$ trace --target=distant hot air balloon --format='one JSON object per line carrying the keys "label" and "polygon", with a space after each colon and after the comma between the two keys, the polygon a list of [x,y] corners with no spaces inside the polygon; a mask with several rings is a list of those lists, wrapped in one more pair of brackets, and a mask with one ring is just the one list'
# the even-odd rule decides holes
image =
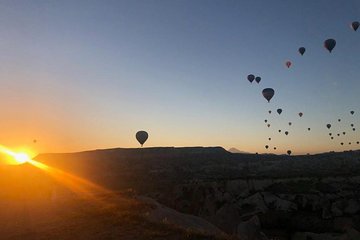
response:
{"label": "distant hot air balloon", "polygon": [[270,115],[272,111],[270,110],[268,112]]}
{"label": "distant hot air balloon", "polygon": [[342,121],[340,120],[342,119],[338,119],[338,122]]}
{"label": "distant hot air balloon", "polygon": [[292,124],[291,122],[288,123],[290,127]]}
{"label": "distant hot air balloon", "polygon": [[343,135],[347,134],[345,133],[347,132],[343,132]]}
{"label": "distant hot air balloon", "polygon": [[142,147],[143,145],[146,141],[148,138],[148,133],[145,131],[139,131],[136,133],[136,137],[137,141],[141,144]]}
{"label": "distant hot air balloon", "polygon": [[303,55],[304,54],[306,50],[305,47],[300,47],[298,50],[301,55]]}
{"label": "distant hot air balloon", "polygon": [[352,130],[355,131],[357,129],[353,128]]}
{"label": "distant hot air balloon", "polygon": [[334,139],[334,137],[331,137],[331,139]]}
{"label": "distant hot air balloon", "polygon": [[278,108],[280,109],[277,109],[277,113],[280,115],[282,113],[282,109]]}
{"label": "distant hot air balloon", "polygon": [[267,127],[270,127],[272,125],[268,124],[267,123]]}
{"label": "distant hot air balloon", "polygon": [[261,79],[261,77],[257,76],[255,79],[256,82],[259,83],[260,83]]}
{"label": "distant hot air balloon", "polygon": [[343,145],[345,143],[341,142],[340,144]]}
{"label": "distant hot air balloon", "polygon": [[278,148],[274,147],[274,151],[275,150]]}
{"label": "distant hot air balloon", "polygon": [[264,122],[267,123],[267,119],[265,119]]}
{"label": "distant hot air balloon", "polygon": [[340,136],[339,132],[337,135],[338,136]]}
{"label": "distant hot air balloon", "polygon": [[37,143],[37,140],[35,139],[34,138],[33,143]]}
{"label": "distant hot air balloon", "polygon": [[248,81],[251,83],[254,81],[255,77],[253,74],[249,74],[247,77]]}
{"label": "distant hot air balloon", "polygon": [[265,148],[268,149],[270,147],[267,145],[265,145]]}
{"label": "distant hot air balloon", "polygon": [[268,138],[269,141],[271,141],[271,138]]}
{"label": "distant hot air balloon", "polygon": [[301,117],[303,116],[303,113],[301,112],[300,111],[298,115]]}
{"label": "distant hot air balloon", "polygon": [[351,142],[349,142],[349,145],[351,145]]}
{"label": "distant hot air balloon", "polygon": [[350,124],[352,128],[354,125],[354,124]]}
{"label": "distant hot air balloon", "polygon": [[324,47],[331,53],[334,48],[336,45],[336,41],[333,39],[328,39],[324,41]]}
{"label": "distant hot air balloon", "polygon": [[359,144],[360,142],[358,141],[355,143]]}
{"label": "distant hot air balloon", "polygon": [[351,115],[355,114],[354,113],[354,111],[350,111]]}
{"label": "distant hot air balloon", "polygon": [[287,153],[289,155],[291,155],[292,151],[290,150],[288,150]]}
{"label": "distant hot air balloon", "polygon": [[262,93],[265,99],[266,99],[269,103],[270,101],[274,95],[275,91],[271,88],[267,88],[263,89]]}
{"label": "distant hot air balloon", "polygon": [[332,133],[329,133],[329,136],[332,136]]}
{"label": "distant hot air balloon", "polygon": [[286,61],[285,66],[286,64],[287,68],[290,68],[291,64],[292,65],[291,61]]}
{"label": "distant hot air balloon", "polygon": [[308,128],[308,131],[312,130],[310,129],[312,128]]}
{"label": "distant hot air balloon", "polygon": [[329,130],[331,128],[331,124],[327,124],[326,126]]}
{"label": "distant hot air balloon", "polygon": [[359,27],[360,23],[357,21],[353,21],[355,22],[352,22],[351,26],[354,31],[358,31],[357,30]]}
{"label": "distant hot air balloon", "polygon": [[281,131],[282,130],[278,130],[279,134]]}
{"label": "distant hot air balloon", "polygon": [[290,133],[287,131],[285,131],[285,135],[288,135]]}

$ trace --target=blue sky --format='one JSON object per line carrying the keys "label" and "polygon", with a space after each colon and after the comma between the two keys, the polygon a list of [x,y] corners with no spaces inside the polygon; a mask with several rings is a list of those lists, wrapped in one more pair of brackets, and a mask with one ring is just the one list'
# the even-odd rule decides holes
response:
{"label": "blue sky", "polygon": [[[299,153],[354,149],[354,144],[360,137],[357,131],[352,132],[348,125],[353,122],[360,129],[360,115],[349,115],[350,109],[360,113],[359,100],[360,32],[351,31],[349,23],[360,20],[360,2],[353,1],[155,1],[0,1],[0,79],[1,83],[0,104],[3,114],[0,121],[1,143],[9,146],[28,145],[39,151],[73,151],[96,148],[117,147],[138,147],[134,135],[137,130],[148,130],[150,137],[145,146],[191,146],[195,145],[233,147],[250,152],[265,152],[264,145],[277,146],[277,153],[283,153],[290,148],[295,153]],[[348,131],[348,136],[330,142],[325,124],[329,122],[334,124],[334,131]],[[261,94],[261,89],[271,86],[277,92],[269,105]],[[324,49],[323,41],[328,38],[337,39],[337,46],[331,54]],[[263,77],[260,84],[250,84],[245,78],[250,73]],[[275,110],[279,107],[284,110],[281,116],[267,114],[268,109]],[[276,134],[278,129],[290,130],[289,136]],[[296,50],[303,45],[307,50],[303,57]],[[352,146],[340,147],[340,141],[353,142]],[[287,60],[294,62],[290,70],[284,66]],[[273,126],[268,129],[264,123],[266,117]],[[301,111],[305,115],[300,119],[296,114]],[[344,120],[340,124],[336,123],[338,116]],[[286,125],[288,121],[294,122],[291,128]],[[38,139],[37,145],[31,144],[34,138]],[[311,133],[305,131],[308,127],[312,128]],[[273,139],[269,145],[268,136]]]}

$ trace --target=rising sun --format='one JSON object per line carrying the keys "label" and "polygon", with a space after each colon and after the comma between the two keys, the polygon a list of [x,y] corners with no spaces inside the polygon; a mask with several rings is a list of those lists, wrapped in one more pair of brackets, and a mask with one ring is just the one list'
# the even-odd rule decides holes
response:
{"label": "rising sun", "polygon": [[14,155],[14,159],[19,163],[17,164],[22,164],[28,162],[30,159],[29,155],[28,155],[25,153],[17,153],[15,154]]}

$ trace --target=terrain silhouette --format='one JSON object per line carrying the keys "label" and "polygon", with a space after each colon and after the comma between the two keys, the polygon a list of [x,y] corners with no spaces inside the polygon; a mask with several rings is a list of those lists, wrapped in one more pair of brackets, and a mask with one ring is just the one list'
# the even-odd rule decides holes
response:
{"label": "terrain silhouette", "polygon": [[332,152],[313,155],[304,155],[294,156],[267,154],[253,154],[231,153],[220,147],[190,147],[184,148],[161,147],[130,149],[122,148],[95,150],[75,153],[43,154],[37,156],[36,160],[67,171],[90,180],[115,191],[123,191],[131,189],[135,194],[150,197],[167,206],[181,212],[198,216],[212,223],[226,233],[242,237],[257,233],[258,239],[263,239],[266,234],[269,238],[286,239],[311,237],[315,239],[327,239],[329,235],[344,239],[350,235],[355,236],[360,228],[360,208],[358,186],[360,182],[360,151]]}

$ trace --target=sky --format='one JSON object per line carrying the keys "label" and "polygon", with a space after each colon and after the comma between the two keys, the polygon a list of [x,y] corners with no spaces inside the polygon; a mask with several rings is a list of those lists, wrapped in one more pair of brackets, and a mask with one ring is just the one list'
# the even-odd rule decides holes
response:
{"label": "sky", "polygon": [[[240,1],[194,0],[65,1],[4,1],[0,0],[0,144],[12,148],[30,148],[37,152],[68,152],[102,148],[125,147],[139,147],[134,134],[139,130],[146,130],[150,136],[144,147],[171,146],[221,146],[227,149],[233,147],[243,151],[284,153],[290,149],[296,154],[357,149],[356,141],[360,141],[360,108],[359,104],[360,74],[360,29],[356,32],[349,27],[352,21],[360,21],[360,2],[356,0],[275,1],[245,0]],[[276,91],[270,104],[262,97],[261,90],[269,87]],[[338,43],[331,54],[323,46],[323,41],[333,37]],[[248,73],[262,77],[260,84],[247,82]],[[335,135],[345,130],[346,134],[330,140],[328,133]],[[303,57],[298,52],[300,46],[307,47]],[[293,63],[289,69],[284,65],[288,59]],[[282,108],[283,114],[277,115],[276,108]],[[272,127],[265,126],[264,119],[268,120]],[[355,124],[356,131],[352,131],[350,123]],[[326,127],[327,123],[333,124],[329,131]],[[299,111],[304,113],[302,119],[298,115]],[[287,129],[289,136],[282,134]]]}

